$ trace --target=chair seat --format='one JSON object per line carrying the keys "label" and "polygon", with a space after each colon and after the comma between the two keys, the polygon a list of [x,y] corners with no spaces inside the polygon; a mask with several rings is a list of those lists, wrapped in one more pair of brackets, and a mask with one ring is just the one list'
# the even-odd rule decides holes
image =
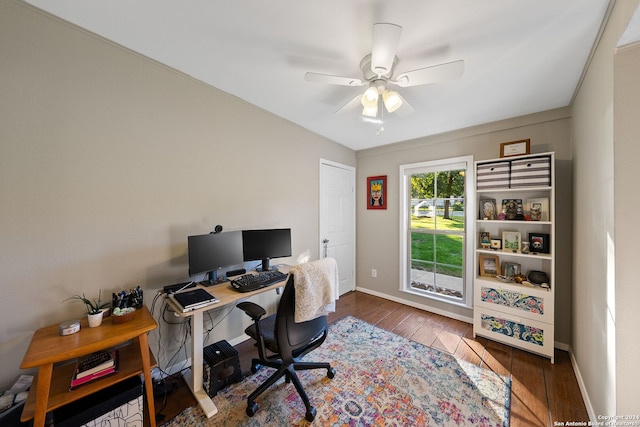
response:
{"label": "chair seat", "polygon": [[[264,340],[265,347],[272,352],[277,353],[278,349],[277,342],[275,336],[275,326],[276,314],[267,317],[259,320],[260,326],[260,331],[262,332],[262,336]],[[255,323],[245,329],[245,333],[255,340],[258,340],[258,336],[256,327]]]}

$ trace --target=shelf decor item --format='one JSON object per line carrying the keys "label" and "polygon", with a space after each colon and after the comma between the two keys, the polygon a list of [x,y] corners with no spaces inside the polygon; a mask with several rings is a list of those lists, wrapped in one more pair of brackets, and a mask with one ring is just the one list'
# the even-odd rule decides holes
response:
{"label": "shelf decor item", "polygon": [[490,248],[494,250],[500,250],[502,247],[502,240],[497,238],[492,238],[490,242]]}
{"label": "shelf decor item", "polygon": [[498,255],[494,255],[480,254],[479,257],[480,271],[480,275],[484,277],[493,277],[499,274],[499,268],[500,264]]}
{"label": "shelf decor item", "polygon": [[502,210],[500,215],[500,219],[513,220],[524,220],[524,212],[523,208],[522,199],[502,199]]}
{"label": "shelf decor item", "polygon": [[545,233],[529,233],[529,241],[530,251],[533,253],[549,253],[550,243],[550,235]]}
{"label": "shelf decor item", "polygon": [[98,299],[91,299],[86,297],[84,293],[81,295],[75,295],[63,301],[81,302],[85,304],[87,312],[87,316],[88,322],[90,327],[96,327],[101,325],[104,313],[104,309],[108,307],[111,304],[108,302],[101,302],[101,291],[100,289]]}
{"label": "shelf decor item", "polygon": [[480,239],[481,247],[484,249],[489,249],[491,244],[490,232],[480,232]]}
{"label": "shelf decor item", "polygon": [[495,199],[481,199],[479,205],[480,203],[480,207],[479,220],[494,220],[497,218],[496,203]]}
{"label": "shelf decor item", "polygon": [[530,139],[524,139],[500,144],[500,156],[501,158],[513,156],[525,155],[530,154]]}
{"label": "shelf decor item", "polygon": [[520,274],[521,270],[521,266],[519,263],[507,262],[503,262],[503,269],[502,275],[512,280],[516,275]]}
{"label": "shelf decor item", "polygon": [[549,198],[531,198],[526,201],[527,208],[531,221],[549,221]]}
{"label": "shelf decor item", "polygon": [[521,232],[506,231],[502,233],[502,250],[508,252],[519,253],[521,249]]}
{"label": "shelf decor item", "polygon": [[367,177],[367,209],[387,209],[387,175],[382,176]]}

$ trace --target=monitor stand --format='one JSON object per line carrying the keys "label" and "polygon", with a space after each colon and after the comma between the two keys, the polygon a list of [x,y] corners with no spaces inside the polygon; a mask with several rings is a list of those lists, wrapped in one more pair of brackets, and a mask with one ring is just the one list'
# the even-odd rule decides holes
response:
{"label": "monitor stand", "polygon": [[276,269],[270,267],[270,259],[268,258],[264,258],[266,259],[262,259],[262,266],[256,268],[256,271],[261,272],[266,271],[270,271]]}
{"label": "monitor stand", "polygon": [[213,270],[208,273],[207,274],[207,279],[206,279],[201,282],[200,283],[204,286],[211,286],[228,282],[229,281],[226,276],[222,276],[218,277],[218,272],[215,270]]}

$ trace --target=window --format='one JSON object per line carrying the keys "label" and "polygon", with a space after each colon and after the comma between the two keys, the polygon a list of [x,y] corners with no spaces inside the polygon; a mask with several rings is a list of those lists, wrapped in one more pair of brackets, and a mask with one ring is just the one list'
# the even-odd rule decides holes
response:
{"label": "window", "polygon": [[403,165],[400,168],[401,190],[404,203],[401,204],[401,273],[401,290],[471,308],[472,294],[472,270],[473,258],[472,244],[473,198],[468,192],[472,188],[472,174],[466,172],[472,170],[472,156]]}

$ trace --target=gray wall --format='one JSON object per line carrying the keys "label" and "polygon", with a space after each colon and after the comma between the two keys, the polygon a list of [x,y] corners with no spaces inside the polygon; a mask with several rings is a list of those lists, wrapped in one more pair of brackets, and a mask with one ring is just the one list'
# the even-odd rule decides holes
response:
{"label": "gray wall", "polygon": [[[384,211],[367,210],[365,197],[359,196],[357,200],[357,285],[361,290],[377,294],[384,294],[396,300],[462,319],[473,319],[473,310],[454,306],[400,291],[399,235],[399,166],[404,164],[473,154],[475,161],[499,157],[500,143],[522,139],[531,139],[531,153],[555,151],[556,155],[557,214],[556,239],[557,264],[556,291],[556,341],[566,345],[570,344],[571,320],[571,203],[570,118],[569,109],[560,109],[474,127],[449,133],[357,152],[358,168],[357,172],[358,194],[366,194],[366,177],[374,175],[388,175],[388,209]],[[377,278],[371,278],[371,268],[377,269]]]}
{"label": "gray wall", "polygon": [[[292,227],[294,257],[281,260],[294,264],[299,256],[318,257],[318,182],[320,157],[355,167],[355,152],[188,77],[17,2],[0,0],[0,259],[0,353],[2,360],[0,385],[10,385],[21,372],[19,366],[34,329],[84,315],[81,305],[60,302],[65,298],[83,292],[92,297],[140,284],[145,289],[145,302],[150,307],[157,290],[164,285],[187,280],[186,236],[210,232],[217,223],[227,230],[260,227]],[[212,341],[240,336],[248,318],[235,310],[215,329]],[[169,350],[183,338],[184,329],[163,330]],[[276,296],[264,296],[261,301],[271,305]],[[155,355],[157,334],[151,336]],[[216,323],[226,312],[213,317]]]}

